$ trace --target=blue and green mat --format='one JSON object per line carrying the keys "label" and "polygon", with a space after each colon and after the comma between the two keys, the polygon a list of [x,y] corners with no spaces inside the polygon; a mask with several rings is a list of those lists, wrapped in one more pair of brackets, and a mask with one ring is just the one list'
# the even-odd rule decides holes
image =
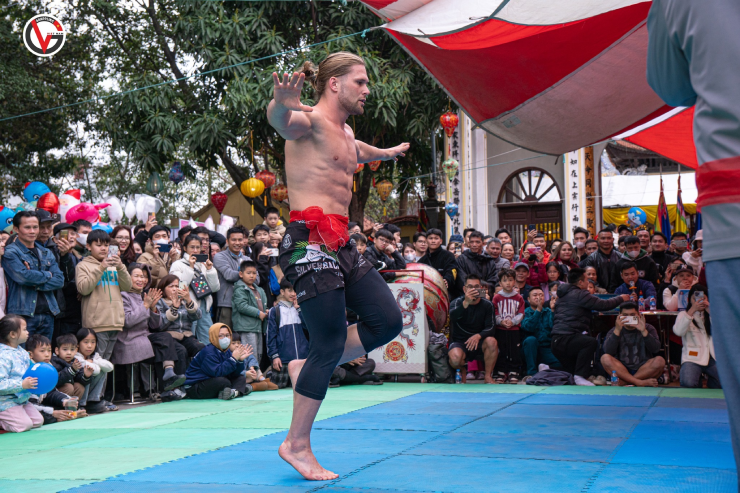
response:
{"label": "blue and green mat", "polygon": [[564,387],[546,388],[521,385],[452,385],[387,383],[382,386],[358,386],[330,389],[312,433],[312,444],[320,463],[341,476],[332,482],[307,482],[278,457],[277,448],[284,438],[291,419],[292,390],[255,393],[232,401],[183,401],[135,408],[48,426],[22,434],[0,434],[0,491],[17,493],[65,491],[94,492],[336,492],[536,492],[737,492],[737,476],[730,443],[727,411],[721,390],[654,388]]}

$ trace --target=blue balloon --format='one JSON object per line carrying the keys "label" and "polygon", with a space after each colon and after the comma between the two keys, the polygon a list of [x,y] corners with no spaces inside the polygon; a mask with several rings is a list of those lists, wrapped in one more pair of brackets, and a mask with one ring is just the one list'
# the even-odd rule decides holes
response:
{"label": "blue balloon", "polygon": [[27,389],[37,395],[46,394],[55,388],[58,382],[58,371],[49,363],[42,362],[40,363],[33,363],[23,375],[23,379],[28,377],[37,378],[37,385],[35,389]]}
{"label": "blue balloon", "polygon": [[42,195],[51,192],[50,188],[45,184],[41,182],[34,181],[29,183],[23,190],[23,195],[26,202],[31,202],[38,201]]}
{"label": "blue balloon", "polygon": [[1,207],[0,212],[0,231],[10,228],[12,229],[12,222],[13,218],[16,213],[12,208],[0,206]]}
{"label": "blue balloon", "polygon": [[628,211],[627,215],[629,224],[634,227],[638,227],[642,226],[647,223],[647,216],[644,210],[638,207],[633,207]]}
{"label": "blue balloon", "polygon": [[93,223],[92,230],[102,230],[110,234],[113,232],[113,227],[108,224],[107,224],[96,222],[97,223]]}

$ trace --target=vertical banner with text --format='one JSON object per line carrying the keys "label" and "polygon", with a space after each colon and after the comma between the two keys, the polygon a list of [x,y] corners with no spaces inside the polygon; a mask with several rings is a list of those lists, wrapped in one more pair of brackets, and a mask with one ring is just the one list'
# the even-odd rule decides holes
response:
{"label": "vertical banner with text", "polygon": [[595,237],[597,233],[596,220],[596,206],[595,189],[594,166],[593,146],[588,146],[584,148],[584,190],[586,201],[586,227],[590,233],[591,237]]}
{"label": "vertical banner with text", "polygon": [[570,152],[564,155],[564,173],[565,231],[564,236],[572,238],[573,229],[579,226],[585,228],[587,211],[586,212],[585,161],[585,149],[583,148]]}
{"label": "vertical banner with text", "polygon": [[446,203],[452,202],[458,206],[458,214],[450,219],[447,223],[448,224],[445,242],[451,234],[461,234],[462,230],[461,225],[461,216],[463,212],[462,197],[462,175],[462,160],[461,135],[460,131],[462,120],[461,118],[451,137],[445,137],[445,159],[451,158],[461,163],[451,181],[445,174],[447,182],[447,192]]}

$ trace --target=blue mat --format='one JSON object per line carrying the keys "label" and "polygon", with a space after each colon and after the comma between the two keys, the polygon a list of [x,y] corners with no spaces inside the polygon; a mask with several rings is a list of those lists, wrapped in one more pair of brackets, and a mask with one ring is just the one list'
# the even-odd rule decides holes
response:
{"label": "blue mat", "polygon": [[567,419],[561,418],[540,418],[536,419],[515,417],[502,417],[498,414],[475,421],[465,425],[456,431],[462,433],[475,433],[498,434],[532,436],[552,436],[556,437],[575,436],[598,437],[612,438],[629,436],[629,431],[639,422],[636,420],[608,419],[592,419],[584,420],[571,418]]}
{"label": "blue mat", "polygon": [[677,440],[643,439],[630,438],[626,441],[618,451],[611,462],[615,463],[638,464],[647,464],[725,469],[735,470],[735,464],[730,443],[724,442],[695,441],[689,442]]}
{"label": "blue mat", "polygon": [[464,403],[509,403],[519,401],[531,395],[532,394],[500,393],[446,392],[422,392],[399,399],[395,402],[411,402],[444,403],[457,404]]}
{"label": "blue mat", "polygon": [[648,407],[657,399],[652,396],[632,396],[610,395],[591,395],[547,394],[534,394],[518,402],[522,404],[555,405],[603,406],[634,407]]}
{"label": "blue mat", "polygon": [[552,436],[544,437],[531,437],[494,436],[486,434],[450,433],[414,448],[404,454],[504,458],[502,459],[519,458],[588,461],[607,461],[623,438],[585,437],[569,437],[566,446],[560,440],[554,440]]}
{"label": "blue mat", "polygon": [[718,409],[727,409],[727,405],[725,399],[690,398],[670,397],[660,397],[654,405],[654,407],[689,408]]}
{"label": "blue mat", "polygon": [[314,425],[314,429],[330,429],[400,430],[427,431],[448,431],[460,426],[475,418],[470,416],[436,415],[432,414],[424,415],[397,415],[379,414],[371,415],[355,413],[351,413],[320,421]]}
{"label": "blue mat", "polygon": [[630,407],[604,406],[553,405],[546,406],[540,405],[515,404],[498,412],[496,416],[509,417],[551,418],[607,419],[619,419],[640,420],[648,408]]}
{"label": "blue mat", "polygon": [[680,407],[663,407],[659,408],[654,408],[650,409],[644,418],[645,421],[657,421],[688,422],[700,422],[729,423],[729,417],[726,409],[678,408]]}
{"label": "blue mat", "polygon": [[730,442],[730,429],[728,424],[716,423],[690,422],[654,421],[641,421],[633,432],[631,438],[650,439],[674,439],[686,441],[703,441]]}
{"label": "blue mat", "polygon": [[357,415],[380,414],[411,414],[428,415],[432,414],[441,415],[464,415],[474,417],[487,415],[511,404],[513,402],[490,403],[472,402],[468,402],[440,405],[440,403],[413,401],[409,401],[405,399],[398,400],[381,404],[356,411]]}
{"label": "blue mat", "polygon": [[700,493],[732,491],[737,488],[737,476],[734,472],[726,470],[691,467],[680,467],[645,465],[610,464],[601,472],[588,490],[601,493],[663,493]]}

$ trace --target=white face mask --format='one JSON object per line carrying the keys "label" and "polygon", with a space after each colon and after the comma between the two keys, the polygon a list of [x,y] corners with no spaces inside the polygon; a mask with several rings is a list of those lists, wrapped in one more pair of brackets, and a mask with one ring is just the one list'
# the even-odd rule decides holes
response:
{"label": "white face mask", "polygon": [[219,338],[219,345],[222,350],[226,350],[230,345],[231,341],[231,339],[227,337],[223,337],[225,338]]}
{"label": "white face mask", "polygon": [[80,245],[85,246],[87,242],[87,240],[88,234],[78,234],[76,242],[77,241]]}
{"label": "white face mask", "polygon": [[585,248],[585,242],[577,242],[576,241],[575,246],[577,249],[581,249]]}
{"label": "white face mask", "polygon": [[630,257],[635,258],[639,255],[640,252],[638,251],[629,251],[627,252]]}
{"label": "white face mask", "polygon": [[416,260],[416,259],[415,255],[411,254],[408,254],[404,256],[405,260],[411,262],[415,262]]}

